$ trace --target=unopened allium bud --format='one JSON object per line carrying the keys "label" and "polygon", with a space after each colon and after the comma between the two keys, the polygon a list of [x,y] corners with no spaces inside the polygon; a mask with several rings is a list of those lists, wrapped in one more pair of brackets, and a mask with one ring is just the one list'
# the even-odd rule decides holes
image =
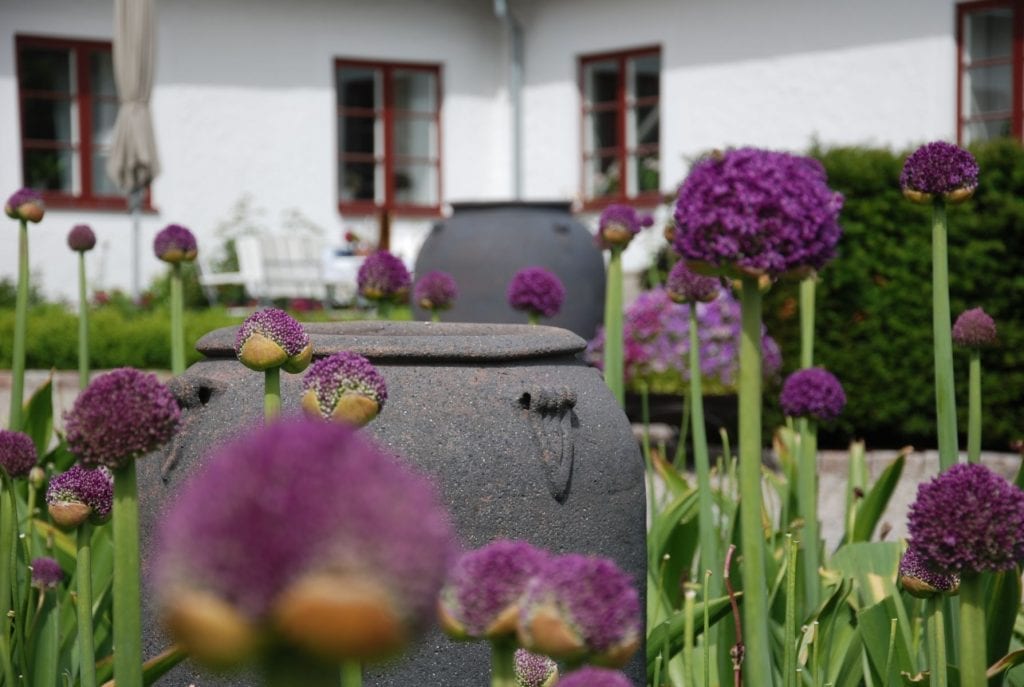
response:
{"label": "unopened allium bud", "polygon": [[415,303],[425,310],[438,311],[449,309],[458,295],[457,287],[454,279],[450,274],[440,271],[431,271],[421,277],[415,284],[413,293]]}
{"label": "unopened allium bud", "polygon": [[0,467],[6,472],[8,476],[14,478],[27,476],[37,461],[37,452],[34,444],[30,437],[24,433],[7,430],[0,430]]}
{"label": "unopened allium bud", "polygon": [[597,237],[598,244],[603,248],[625,248],[637,234],[644,228],[653,225],[653,218],[649,215],[641,215],[631,206],[620,204],[615,204],[605,207],[600,216]]}
{"label": "unopened allium bud", "polygon": [[913,596],[920,598],[928,598],[941,594],[952,594],[957,592],[960,581],[958,575],[939,573],[929,568],[918,551],[913,547],[909,547],[901,558],[898,575],[901,586]]}
{"label": "unopened allium bud", "polygon": [[585,667],[567,674],[557,682],[558,687],[634,687],[633,682],[623,673],[617,670],[595,667]]}
{"label": "unopened allium bud", "polygon": [[31,563],[31,584],[37,588],[43,590],[56,588],[64,578],[64,574],[58,562],[54,558],[44,556],[33,559]]}
{"label": "unopened allium bud", "polygon": [[387,399],[387,389],[383,378],[370,361],[358,354],[348,351],[335,353],[312,364],[303,379],[302,407],[310,414],[317,417],[337,420],[359,426],[365,425],[377,415]]}
{"label": "unopened allium bud", "polygon": [[785,380],[780,396],[780,403],[785,414],[791,417],[807,417],[820,421],[833,420],[839,416],[846,404],[846,397],[842,386],[836,377],[823,368],[808,368],[796,371]]}
{"label": "unopened allium bud", "polygon": [[70,249],[74,251],[83,253],[92,250],[95,246],[96,242],[96,238],[95,234],[89,225],[83,224],[76,224],[70,231],[67,237],[67,242]]}
{"label": "unopened allium bud", "polygon": [[411,276],[401,259],[386,250],[379,250],[365,258],[357,274],[357,284],[359,292],[364,298],[373,301],[386,301],[403,302],[407,299],[411,281]]}
{"label": "unopened allium bud", "polygon": [[40,489],[46,482],[46,470],[37,465],[32,467],[28,475],[28,483],[35,489]]}
{"label": "unopened allium bud", "polygon": [[156,235],[153,246],[156,257],[166,262],[173,263],[192,261],[197,257],[197,243],[195,237],[190,230],[183,226],[171,223]]}
{"label": "unopened allium bud", "polygon": [[936,196],[941,196],[951,202],[960,202],[972,196],[977,186],[979,169],[976,161],[971,153],[955,145],[941,141],[937,141],[921,146],[907,158],[900,176],[900,183],[904,196],[915,202],[928,203]]}
{"label": "unopened allium bud", "polygon": [[670,298],[677,303],[710,302],[716,298],[721,288],[720,280],[716,278],[699,274],[691,270],[681,259],[673,267],[668,276],[666,284],[666,290]]}
{"label": "unopened allium bud", "polygon": [[312,357],[312,346],[307,333],[301,324],[281,309],[269,308],[252,313],[239,328],[235,343],[235,351],[238,358],[246,367],[259,371],[280,367],[288,372],[297,373],[306,369]]}
{"label": "unopened allium bud", "polygon": [[95,523],[102,523],[108,519],[111,512],[113,497],[113,478],[109,471],[103,467],[88,469],[76,464],[65,472],[55,476],[50,480],[46,495],[49,513],[57,525],[67,529],[72,529],[79,526],[88,519]]}
{"label": "unopened allium bud", "polygon": [[534,654],[523,649],[517,649],[514,655],[516,683],[517,687],[550,687],[558,682],[559,676],[557,663],[545,655]]}
{"label": "unopened allium bud", "polygon": [[43,217],[45,213],[45,206],[41,195],[38,191],[28,188],[21,188],[9,197],[5,205],[5,213],[11,218],[23,220],[27,222],[38,223]]}
{"label": "unopened allium bud", "polygon": [[969,348],[983,348],[995,344],[997,335],[995,322],[981,307],[965,310],[957,318],[952,328],[952,340],[956,345]]}
{"label": "unopened allium bud", "polygon": [[561,309],[565,296],[565,289],[561,280],[552,272],[542,267],[530,267],[519,270],[513,277],[507,288],[507,300],[513,309],[547,317],[554,317]]}

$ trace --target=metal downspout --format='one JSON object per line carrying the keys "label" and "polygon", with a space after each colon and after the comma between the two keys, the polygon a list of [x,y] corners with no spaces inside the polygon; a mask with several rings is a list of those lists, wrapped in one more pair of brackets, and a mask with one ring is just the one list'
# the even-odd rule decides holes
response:
{"label": "metal downspout", "polygon": [[522,27],[511,14],[507,0],[494,0],[494,15],[505,23],[508,36],[510,49],[510,58],[508,82],[510,104],[511,128],[511,170],[513,199],[519,201],[522,197],[522,90],[524,67],[523,32]]}

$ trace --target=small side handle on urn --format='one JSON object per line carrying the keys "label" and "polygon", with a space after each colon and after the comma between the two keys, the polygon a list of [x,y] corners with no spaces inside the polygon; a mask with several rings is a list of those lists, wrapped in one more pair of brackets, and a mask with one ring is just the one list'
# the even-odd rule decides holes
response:
{"label": "small side handle on urn", "polygon": [[518,406],[526,411],[528,420],[544,471],[549,490],[554,499],[560,503],[564,502],[568,496],[574,460],[575,427],[578,423],[574,410],[577,400],[575,392],[567,387],[542,387],[524,391],[518,398]]}

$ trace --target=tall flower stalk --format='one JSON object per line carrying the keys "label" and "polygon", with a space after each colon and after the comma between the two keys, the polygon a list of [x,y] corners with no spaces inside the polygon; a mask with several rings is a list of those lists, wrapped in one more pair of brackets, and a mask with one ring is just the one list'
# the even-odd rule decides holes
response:
{"label": "tall flower stalk", "polygon": [[96,243],[96,236],[90,227],[84,224],[74,225],[68,235],[67,242],[70,249],[78,254],[78,271],[79,303],[78,314],[79,326],[78,339],[79,386],[82,390],[88,385],[90,376],[89,355],[89,340],[87,287],[85,253],[93,249]]}
{"label": "tall flower stalk", "polygon": [[978,463],[980,459],[982,430],[981,359],[982,348],[990,347],[996,343],[997,334],[995,322],[982,308],[974,308],[961,313],[952,327],[952,340],[954,344],[969,351],[968,447],[968,463]]}
{"label": "tall flower stalk", "polygon": [[18,258],[18,278],[16,298],[9,425],[10,430],[19,430],[22,426],[27,325],[27,315],[30,272],[29,267],[28,222],[37,223],[43,218],[45,210],[40,194],[32,189],[23,188],[10,196],[5,205],[5,211],[8,216],[19,221]]}
{"label": "tall flower stalk", "polygon": [[174,375],[184,374],[185,368],[184,304],[183,300],[182,263],[194,261],[197,256],[197,242],[191,231],[180,225],[170,224],[157,234],[154,241],[155,256],[171,265],[170,284],[171,368]]}
{"label": "tall flower stalk", "polygon": [[281,404],[280,369],[296,374],[306,369],[312,358],[312,345],[302,325],[281,309],[270,308],[253,313],[241,325],[236,336],[235,347],[236,356],[241,363],[252,370],[264,372],[264,418],[269,420],[279,416]]}

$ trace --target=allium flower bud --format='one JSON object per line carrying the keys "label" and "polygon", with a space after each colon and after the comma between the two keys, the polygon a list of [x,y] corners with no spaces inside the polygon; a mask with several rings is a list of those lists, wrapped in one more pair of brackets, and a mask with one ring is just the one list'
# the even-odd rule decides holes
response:
{"label": "allium flower bud", "polygon": [[45,206],[41,195],[38,191],[28,188],[22,188],[9,197],[4,208],[6,214],[12,218],[34,223],[40,222],[45,213]]}
{"label": "allium flower bud", "polygon": [[550,687],[558,682],[559,677],[558,664],[547,656],[531,653],[523,649],[517,649],[514,655],[516,683],[517,687]]}
{"label": "allium flower bud", "polygon": [[835,376],[823,368],[818,367],[798,370],[790,375],[785,381],[780,396],[780,403],[785,414],[791,417],[807,417],[820,421],[833,420],[839,416],[846,404],[846,398],[842,385]]}
{"label": "allium flower bud", "polygon": [[913,547],[909,547],[902,557],[899,566],[898,576],[901,586],[910,594],[918,598],[930,598],[940,594],[956,594],[960,581],[958,575],[938,573],[930,569],[918,551]]}
{"label": "allium flower bud", "polygon": [[387,399],[387,391],[384,379],[368,359],[358,354],[346,351],[336,353],[312,364],[304,377],[302,407],[311,415],[321,418],[334,419],[360,427],[365,425],[377,415]]}
{"label": "allium flower bud", "polygon": [[0,430],[0,466],[11,478],[26,477],[37,462],[37,451],[31,438],[21,432],[6,430]]}
{"label": "allium flower bud", "polygon": [[177,430],[180,422],[180,410],[174,396],[154,375],[129,368],[120,368],[96,377],[77,398],[71,410],[65,414],[66,437],[69,449],[85,467],[105,466],[115,471],[127,465],[130,461],[159,448],[169,441]]}
{"label": "allium flower bud", "polygon": [[276,308],[268,308],[254,313],[247,318],[240,327],[236,336],[235,349],[239,361],[248,368],[259,371],[280,367],[291,373],[301,372],[308,366],[312,357],[312,345],[306,332],[302,325],[284,311]]}
{"label": "allium flower bud", "polygon": [[653,218],[649,215],[640,215],[631,206],[620,204],[614,204],[606,207],[600,215],[597,239],[599,246],[604,249],[617,248],[625,248],[642,229],[653,225]]}
{"label": "allium flower bud", "polygon": [[721,288],[720,280],[716,278],[702,275],[690,270],[683,260],[679,260],[673,267],[668,276],[666,284],[666,290],[670,298],[677,303],[711,302],[716,298]]}
{"label": "allium flower bud", "polygon": [[567,674],[557,683],[559,687],[634,687],[633,683],[625,674],[617,670],[595,667],[585,667]]}
{"label": "allium flower bud", "polygon": [[39,489],[47,482],[46,470],[38,465],[32,467],[28,475],[28,483],[35,489]]}
{"label": "allium flower bud", "polygon": [[58,562],[54,559],[50,557],[37,557],[31,561],[31,585],[41,590],[52,589],[56,588],[64,578],[64,574]]}
{"label": "allium flower bud", "polygon": [[67,242],[70,249],[74,251],[83,253],[92,250],[95,246],[96,242],[96,238],[95,234],[89,225],[83,224],[76,224],[70,231],[67,237]]}
{"label": "allium flower bud", "polygon": [[156,235],[153,246],[156,257],[168,263],[175,263],[193,261],[197,256],[197,242],[191,231],[183,226],[171,223]]}
{"label": "allium flower bud", "polygon": [[411,282],[411,277],[402,260],[385,250],[379,250],[365,258],[357,274],[357,282],[359,293],[365,298],[372,301],[385,301],[404,302],[407,298]]}
{"label": "allium flower bud", "polygon": [[972,196],[977,186],[979,169],[976,161],[971,153],[953,144],[937,141],[921,146],[907,158],[900,176],[900,183],[904,196],[913,202],[928,203],[935,196],[943,196],[947,201],[955,203],[964,201]]}
{"label": "allium flower bud", "polygon": [[911,539],[910,546],[917,550],[921,561],[929,570],[948,575],[973,575],[981,572],[1007,570],[1024,558],[1024,492],[981,464],[957,464],[930,481],[919,486],[916,501],[909,507],[908,528]]}
{"label": "allium flower bud", "polygon": [[423,309],[431,311],[439,311],[449,309],[458,295],[457,286],[452,276],[446,272],[438,271],[431,271],[421,277],[415,284],[413,293],[415,302]]}
{"label": "allium flower bud", "polygon": [[509,304],[514,309],[541,316],[554,317],[560,310],[565,298],[565,288],[560,279],[552,272],[542,267],[529,267],[518,271],[509,284],[506,293]]}
{"label": "allium flower bud", "polygon": [[518,637],[523,648],[558,659],[572,660],[585,659],[597,664],[618,667],[625,665],[638,647],[641,639],[641,612],[638,594],[629,575],[623,572],[610,559],[570,554],[550,559],[528,585],[520,606]]}
{"label": "allium flower bud", "polygon": [[956,345],[969,348],[982,348],[994,345],[997,337],[996,325],[994,321],[981,307],[965,310],[957,318],[952,328],[952,340]]}
{"label": "allium flower bud", "polygon": [[76,464],[65,472],[55,476],[50,480],[46,495],[49,513],[58,526],[68,529],[76,528],[88,519],[95,523],[105,522],[110,516],[113,498],[113,478],[109,471],[103,467],[88,469]]}
{"label": "allium flower bud", "polygon": [[254,429],[216,451],[181,489],[159,525],[152,568],[157,601],[172,636],[201,661],[223,666],[239,664],[258,648],[254,637],[265,637],[328,661],[369,661],[400,651],[432,617],[438,593],[455,552],[452,525],[431,482],[345,425],[305,419],[287,419]]}
{"label": "allium flower bud", "polygon": [[456,563],[440,596],[439,609],[442,629],[454,638],[492,639],[515,634],[519,615],[519,604],[527,585],[549,559],[548,553],[524,541],[497,540],[479,549],[463,554]]}

